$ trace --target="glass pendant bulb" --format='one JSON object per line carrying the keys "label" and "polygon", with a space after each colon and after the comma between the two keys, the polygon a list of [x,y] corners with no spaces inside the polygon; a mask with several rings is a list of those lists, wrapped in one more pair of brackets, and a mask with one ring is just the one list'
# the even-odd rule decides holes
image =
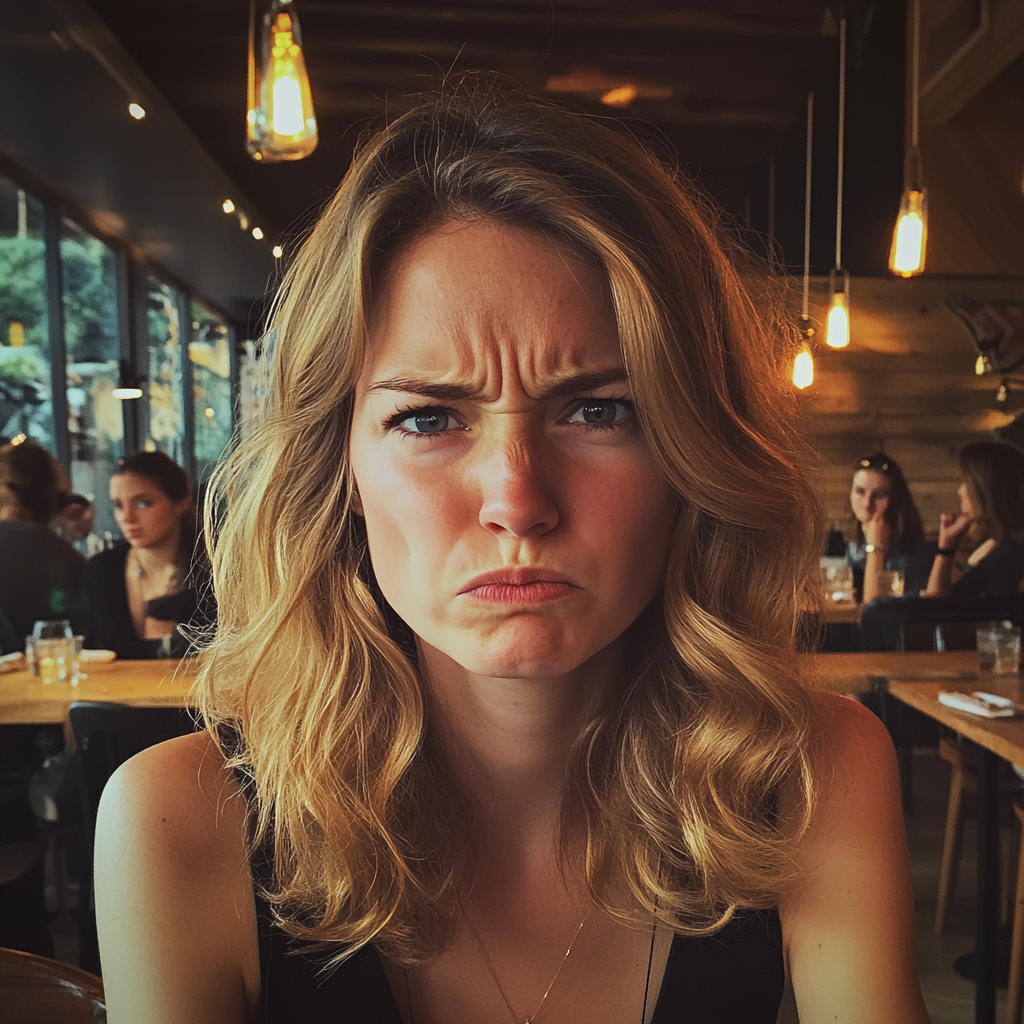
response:
{"label": "glass pendant bulb", "polygon": [[832,348],[844,348],[848,346],[850,338],[849,325],[849,313],[845,295],[840,290],[833,294],[827,315],[825,336],[826,344]]}
{"label": "glass pendant bulb", "polygon": [[252,0],[250,23],[246,149],[253,159],[262,162],[274,162],[303,159],[312,153],[318,142],[318,132],[302,45],[301,31],[292,0]]}
{"label": "glass pendant bulb", "polygon": [[889,261],[890,272],[908,277],[921,273],[924,268],[927,233],[927,216],[925,191],[921,189],[908,188],[903,191],[900,210],[894,232]]}
{"label": "glass pendant bulb", "polygon": [[809,347],[805,345],[797,354],[794,360],[792,375],[792,381],[795,387],[802,390],[814,383],[814,365],[813,356]]}

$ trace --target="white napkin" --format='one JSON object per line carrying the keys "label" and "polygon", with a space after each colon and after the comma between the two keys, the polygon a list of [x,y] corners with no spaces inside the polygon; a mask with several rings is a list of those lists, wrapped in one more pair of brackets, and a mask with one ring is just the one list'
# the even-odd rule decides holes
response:
{"label": "white napkin", "polygon": [[0,673],[3,673],[26,670],[27,666],[26,658],[22,652],[16,652],[6,655],[0,656]]}
{"label": "white napkin", "polygon": [[104,649],[83,649],[80,653],[80,661],[84,663],[96,663],[109,662],[116,659],[116,652]]}
{"label": "white napkin", "polygon": [[1001,718],[1018,716],[1024,713],[1024,707],[1009,699],[998,695],[980,692],[969,695],[957,692],[941,691],[938,697],[939,702],[953,708],[986,718]]}

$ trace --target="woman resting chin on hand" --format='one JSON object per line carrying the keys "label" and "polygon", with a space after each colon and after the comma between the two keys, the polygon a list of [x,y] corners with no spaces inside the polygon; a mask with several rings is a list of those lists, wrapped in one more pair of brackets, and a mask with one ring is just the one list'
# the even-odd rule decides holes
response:
{"label": "woman resting chin on hand", "polygon": [[915,970],[909,865],[892,746],[878,719],[855,702],[811,688],[795,651],[803,585],[817,572],[819,514],[789,431],[791,393],[773,361],[780,342],[763,322],[686,187],[629,136],[556,106],[463,84],[419,105],[364,142],[329,208],[289,269],[274,321],[272,408],[214,478],[210,507],[220,509],[213,568],[220,609],[217,637],[203,658],[197,694],[209,732],[153,747],[121,766],[104,793],[97,829],[97,916],[110,1024],[242,1024],[249,1021],[348,1024],[774,1024],[789,970],[802,1024],[927,1024]]}

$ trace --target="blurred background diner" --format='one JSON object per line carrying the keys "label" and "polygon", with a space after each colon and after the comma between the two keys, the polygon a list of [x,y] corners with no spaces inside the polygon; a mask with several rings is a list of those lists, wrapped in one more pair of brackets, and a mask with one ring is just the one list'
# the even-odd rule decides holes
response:
{"label": "blurred background diner", "polygon": [[[289,4],[292,64],[275,66],[268,34],[281,4],[259,0],[253,25],[245,0],[170,5],[148,0],[0,0],[0,655],[20,656],[37,622],[61,622],[90,649],[110,649],[117,661],[82,667],[82,684],[44,684],[25,661],[0,676],[0,942],[97,968],[88,940],[88,786],[67,783],[73,694],[118,704],[185,703],[177,665],[215,617],[196,525],[208,476],[234,437],[246,434],[266,393],[260,328],[283,270],[340,179],[367,122],[448,71],[482,69],[509,76],[538,94],[614,120],[651,142],[716,204],[753,293],[783,291],[791,316],[780,328],[777,366],[792,382],[792,416],[824,509],[821,578],[808,591],[806,646],[833,657],[974,652],[978,622],[1024,623],[1024,85],[1024,5],[1017,0],[716,2],[556,3]],[[921,972],[933,1021],[974,1021],[974,988],[952,965],[974,943],[974,908],[964,886],[937,945],[931,932],[952,762],[939,756],[939,728],[901,712],[888,720],[902,757],[919,907]],[[182,726],[175,717],[148,731],[146,743]],[[292,104],[271,110],[276,81]],[[975,857],[968,829],[961,870]],[[881,677],[863,670],[854,691]]]}

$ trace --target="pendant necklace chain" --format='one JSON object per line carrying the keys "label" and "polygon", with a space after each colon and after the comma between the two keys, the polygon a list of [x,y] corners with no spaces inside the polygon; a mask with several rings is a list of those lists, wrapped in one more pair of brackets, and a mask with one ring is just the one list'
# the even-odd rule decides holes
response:
{"label": "pendant necklace chain", "polygon": [[[520,1024],[519,1018],[512,1006],[490,958],[485,949],[478,933],[468,915],[464,914],[465,920],[482,959],[515,1024]],[[532,1014],[522,1019],[522,1024],[531,1024],[543,1007],[552,989],[572,951],[573,946],[590,915],[590,910],[581,921],[574,934],[558,966],[539,1003]]]}

